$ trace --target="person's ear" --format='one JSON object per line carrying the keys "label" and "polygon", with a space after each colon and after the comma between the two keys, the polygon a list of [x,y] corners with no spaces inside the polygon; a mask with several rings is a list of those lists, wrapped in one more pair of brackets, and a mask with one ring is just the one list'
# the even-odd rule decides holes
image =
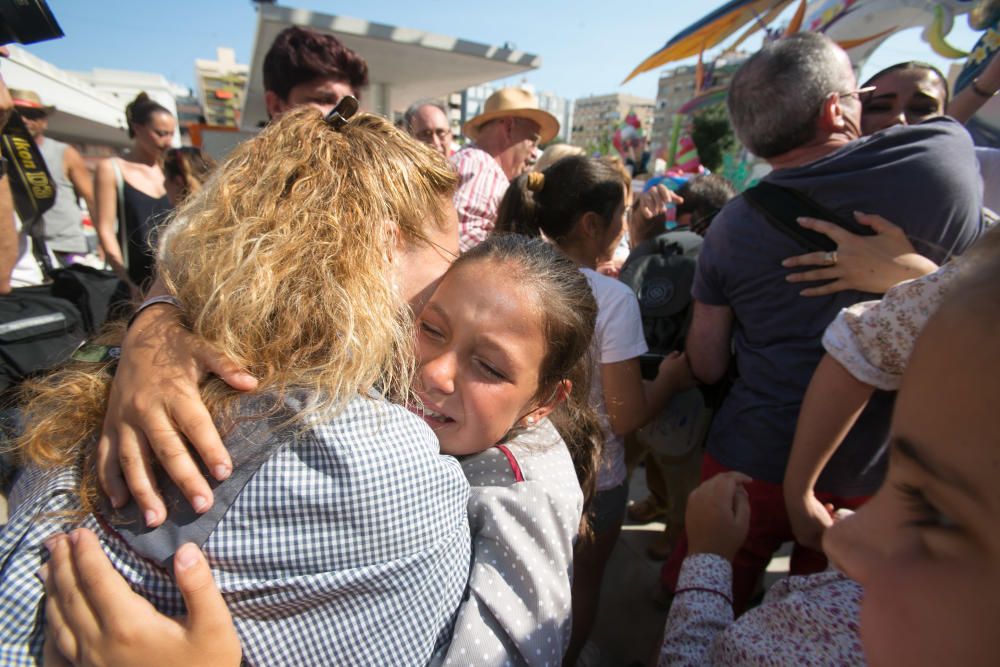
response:
{"label": "person's ear", "polygon": [[273,120],[283,114],[288,108],[287,102],[281,98],[278,94],[273,91],[267,90],[265,93],[265,105],[268,117]]}
{"label": "person's ear", "polygon": [[572,390],[572,381],[568,379],[564,379],[557,384],[554,390],[544,403],[540,405],[526,415],[520,420],[519,425],[525,427],[532,427],[550,414],[562,403],[567,399]]}
{"label": "person's ear", "polygon": [[837,132],[842,131],[847,128],[847,123],[842,101],[839,94],[835,93],[829,93],[822,104],[817,122],[818,127],[825,132]]}
{"label": "person's ear", "polygon": [[514,131],[515,121],[514,117],[507,117],[502,120],[505,134],[505,138],[512,143],[513,141],[512,139]]}
{"label": "person's ear", "polygon": [[587,238],[602,238],[606,226],[606,223],[598,213],[592,211],[588,211],[581,216],[578,224],[581,230]]}

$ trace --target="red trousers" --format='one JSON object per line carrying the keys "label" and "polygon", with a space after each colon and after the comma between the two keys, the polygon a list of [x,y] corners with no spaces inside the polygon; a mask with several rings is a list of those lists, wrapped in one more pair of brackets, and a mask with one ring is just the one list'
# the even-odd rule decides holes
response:
{"label": "red trousers", "polygon": [[[751,511],[749,535],[733,562],[733,606],[737,616],[744,611],[760,579],[775,551],[784,543],[794,540],[784,501],[782,485],[756,480],[744,485],[749,497]],[[794,575],[812,574],[827,569],[827,560],[824,554],[795,543],[791,558],[790,573]],[[674,592],[682,562],[687,552],[687,540],[684,532],[663,568],[660,579],[667,590]],[[831,503],[836,508],[856,509],[868,500],[869,496],[845,497],[819,492],[816,497],[823,503]],[[701,481],[731,470],[706,453],[702,461]]]}

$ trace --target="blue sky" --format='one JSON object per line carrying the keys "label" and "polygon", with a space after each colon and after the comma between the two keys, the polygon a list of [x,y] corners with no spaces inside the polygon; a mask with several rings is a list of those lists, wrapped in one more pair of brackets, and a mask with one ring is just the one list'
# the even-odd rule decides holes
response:
{"label": "blue sky", "polygon": [[[635,66],[675,34],[725,2],[721,0],[690,2],[628,3],[620,5],[602,0],[547,1],[511,0],[490,5],[454,0],[399,1],[346,0],[338,2],[311,0],[282,0],[278,4],[361,18],[397,26],[420,29],[493,45],[511,42],[519,49],[542,56],[543,66],[524,77],[538,88],[570,98],[621,91],[655,98],[657,73],[642,74],[623,88],[618,85]],[[27,50],[65,69],[113,68],[157,72],[185,86],[192,86],[194,58],[214,58],[217,45],[233,47],[240,62],[248,62],[257,20],[251,0],[48,0],[67,36],[61,40],[29,46]],[[919,36],[919,30],[911,30],[887,40],[862,73],[862,77],[897,61],[920,58],[945,67],[949,61],[936,57]],[[956,47],[970,49],[977,38],[960,16],[948,40]]]}

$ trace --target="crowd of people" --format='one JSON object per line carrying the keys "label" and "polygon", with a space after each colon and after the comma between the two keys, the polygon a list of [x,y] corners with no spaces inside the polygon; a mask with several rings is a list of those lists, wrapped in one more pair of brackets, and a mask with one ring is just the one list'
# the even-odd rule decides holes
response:
{"label": "crowd of people", "polygon": [[[726,103],[740,144],[772,168],[760,184],[741,194],[717,174],[694,177],[675,193],[660,184],[641,190],[621,162],[554,143],[560,124],[520,88],[501,88],[461,130],[468,141],[457,150],[445,106],[430,98],[413,103],[398,126],[357,109],[369,77],[365,59],[329,35],[296,26],[279,33],[263,63],[269,125],[217,165],[195,148],[170,148],[176,119],[143,93],[127,109],[131,150],[98,164],[93,185],[76,149],[44,137],[47,108],[31,90],[0,94],[0,112],[18,112],[41,148],[64,200],[45,217],[47,250],[66,266],[90,250],[69,234],[77,194],[94,216],[102,256],[120,280],[122,317],[107,324],[71,361],[21,386],[22,432],[4,454],[17,468],[0,537],[0,663],[16,665],[318,664],[583,665],[606,569],[627,514],[644,521],[666,514],[668,528],[656,550],[669,607],[659,665],[840,664],[998,664],[1000,648],[991,631],[1000,613],[991,585],[1000,584],[995,393],[1000,388],[998,232],[986,228],[997,193],[992,149],[976,149],[962,124],[1000,87],[1000,64],[952,99],[941,73],[917,62],[891,67],[859,86],[847,54],[822,34],[804,33],[768,43],[734,74]],[[628,286],[629,262],[667,248],[689,268],[682,342],[650,364],[649,291]],[[695,447],[681,459],[645,456],[651,497],[627,508],[635,435],[691,396],[714,396]],[[1,179],[0,195],[0,288],[9,293],[34,260]],[[759,597],[763,571],[780,545],[792,542],[791,575]],[[624,236],[633,257],[616,260]]]}

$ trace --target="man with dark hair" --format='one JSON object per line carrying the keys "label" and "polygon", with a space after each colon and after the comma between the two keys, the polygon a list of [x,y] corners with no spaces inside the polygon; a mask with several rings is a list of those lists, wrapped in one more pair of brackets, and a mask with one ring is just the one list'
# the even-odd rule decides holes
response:
{"label": "man with dark hair", "polygon": [[721,210],[737,193],[732,184],[724,178],[715,174],[703,174],[691,178],[679,187],[676,194],[684,200],[677,205],[676,211],[678,228],[688,228],[695,233],[704,236],[715,217]]}
{"label": "man with dark hair", "polygon": [[357,53],[343,45],[336,37],[307,28],[292,26],[279,33],[265,56],[263,66],[263,80],[265,91],[265,104],[269,117],[274,118],[294,107],[308,103],[327,114],[346,94],[360,99],[362,90],[368,83],[368,67],[366,61]]}
{"label": "man with dark hair", "polygon": [[[860,92],[848,55],[823,34],[803,33],[770,44],[746,61],[730,83],[728,106],[736,137],[774,169],[763,181],[800,193],[843,221],[853,222],[855,211],[879,214],[901,225],[922,253],[938,263],[965,250],[981,232],[981,198],[976,160],[969,135],[954,119],[941,118],[910,126],[898,126],[860,138]],[[852,290],[811,298],[800,297],[801,286],[788,282],[782,259],[803,253],[803,247],[750,203],[744,194],[727,204],[713,222],[700,253],[692,294],[696,302],[686,347],[692,369],[698,380],[711,385],[726,377],[733,355],[739,372],[712,425],[702,469],[702,479],[735,469],[754,479],[745,485],[752,509],[750,534],[733,564],[733,594],[736,613],[742,612],[774,550],[793,537],[784,503],[782,483],[804,391],[823,353],[821,334],[842,308],[872,297]],[[884,478],[884,455],[893,395],[877,391],[816,483],[817,497],[838,507],[855,507],[872,494]],[[791,561],[792,573],[803,574],[824,569],[824,555],[796,544]],[[686,547],[682,540],[664,570],[664,584],[674,587]],[[793,221],[800,213],[769,203],[766,208],[776,218]],[[825,253],[828,267],[837,264],[836,252]]]}

